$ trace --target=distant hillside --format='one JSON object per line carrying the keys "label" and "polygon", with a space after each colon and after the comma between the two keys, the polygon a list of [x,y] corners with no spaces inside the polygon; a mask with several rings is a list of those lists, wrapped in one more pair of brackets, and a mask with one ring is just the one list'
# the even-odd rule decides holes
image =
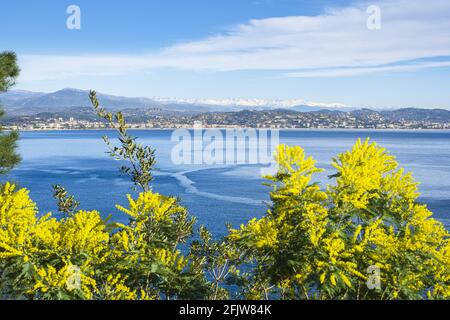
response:
{"label": "distant hillside", "polygon": [[[89,99],[89,91],[76,89],[63,89],[53,93],[36,93],[25,91],[11,91],[0,95],[0,104],[7,110],[10,115],[31,115],[46,112],[67,112],[81,108],[91,107]],[[180,104],[167,103],[163,103],[147,98],[132,98],[109,95],[98,93],[98,97],[102,105],[112,110],[135,109],[152,109],[157,108],[173,112],[187,112],[191,111],[200,112],[208,112],[207,108],[200,107],[196,108]]]}
{"label": "distant hillside", "polygon": [[[301,112],[305,112],[316,111],[325,109],[330,110],[335,110],[348,111],[353,109],[340,104],[331,104],[308,102],[296,99],[290,100],[234,99],[213,100],[209,99],[198,100],[145,98],[135,98],[116,96],[98,93],[98,97],[102,105],[112,110],[137,109],[158,109],[172,113],[174,112],[191,113],[218,112],[230,112],[246,110],[261,111],[279,109],[283,109]],[[11,91],[0,95],[0,104],[4,106],[10,115],[18,116],[23,115],[32,115],[45,112],[67,112],[72,109],[76,109],[90,107],[90,102],[88,98],[89,92],[85,90],[73,89],[63,89],[52,93],[38,93],[26,91]]]}
{"label": "distant hillside", "polygon": [[450,111],[443,109],[430,109],[408,108],[402,108],[402,109],[383,111],[378,111],[367,109],[356,110],[351,112],[351,114],[359,119],[365,120],[377,118],[392,122],[405,121],[420,121],[425,122],[446,123],[450,122]]}
{"label": "distant hillside", "polygon": [[[331,121],[344,122],[354,121],[365,124],[382,123],[421,122],[450,123],[450,111],[441,109],[429,109],[407,108],[395,110],[377,110],[353,108],[339,104],[332,104],[308,102],[299,99],[285,100],[240,99],[208,100],[193,100],[149,98],[136,98],[116,96],[98,93],[98,97],[103,106],[113,110],[121,110],[126,112],[133,120],[137,121],[155,116],[177,117],[177,115],[184,116],[196,116],[213,122],[226,123],[235,123],[241,118],[246,125],[263,121],[270,121],[270,117],[287,118],[302,118],[314,123],[325,117]],[[14,118],[38,115],[43,118],[60,117],[72,117],[78,119],[95,119],[88,96],[89,92],[85,90],[73,89],[64,89],[53,93],[43,93],[18,90],[0,94],[0,104],[6,109],[8,118]]]}
{"label": "distant hillside", "polygon": [[402,109],[389,111],[380,112],[380,114],[394,121],[399,121],[403,120],[412,121],[420,121],[443,122],[449,122],[450,116],[450,111],[442,109],[429,109],[407,108]]}
{"label": "distant hillside", "polygon": [[46,94],[44,93],[34,92],[22,90],[13,90],[15,91],[10,91],[0,94],[0,102],[4,105],[9,105],[13,106],[29,99],[33,99]]}
{"label": "distant hillside", "polygon": [[396,128],[410,128],[414,129],[427,128],[450,128],[450,111],[441,109],[420,109],[406,108],[404,109],[385,111],[377,111],[365,109],[346,112],[342,111],[325,110],[306,112],[300,112],[285,110],[259,111],[249,111],[214,113],[206,113],[193,116],[189,123],[193,123],[199,121],[207,125],[221,126],[237,125],[243,127],[255,127],[259,126],[264,127],[273,126],[283,128]]}
{"label": "distant hillside", "polygon": [[[172,128],[187,127],[191,128],[200,121],[205,127],[229,127],[290,128],[352,128],[383,129],[450,129],[450,111],[438,109],[432,110],[410,108],[387,111],[377,111],[365,109],[346,112],[342,111],[326,110],[303,112],[279,109],[262,111],[246,110],[235,112],[206,112],[202,113],[188,112],[177,112],[165,110],[158,108],[131,108],[122,110],[126,120],[136,128]],[[98,124],[99,120],[92,108],[84,107],[73,108],[55,112],[41,112],[34,115],[13,115],[7,114],[3,121],[3,125],[19,128],[51,129],[56,127],[66,129],[103,128],[102,124]]]}

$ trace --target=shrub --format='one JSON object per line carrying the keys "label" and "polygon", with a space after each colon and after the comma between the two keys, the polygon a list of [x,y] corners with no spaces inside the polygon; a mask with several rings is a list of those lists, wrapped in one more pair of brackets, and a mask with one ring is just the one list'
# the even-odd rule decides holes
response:
{"label": "shrub", "polygon": [[242,283],[246,283],[243,294],[251,298],[263,298],[268,295],[289,299],[415,299],[428,298],[433,299],[448,298],[450,294],[450,253],[449,234],[441,223],[431,218],[432,214],[426,206],[417,202],[418,194],[417,184],[410,175],[399,168],[395,158],[384,149],[368,141],[358,141],[351,151],[345,152],[333,160],[333,167],[338,171],[332,177],[335,181],[324,190],[312,180],[315,174],[323,170],[316,168],[314,159],[306,157],[304,150],[299,147],[280,146],[276,158],[280,168],[275,175],[267,177],[273,187],[271,208],[263,219],[255,219],[237,230],[231,230],[228,239],[245,252],[245,263],[254,267],[243,276]]}
{"label": "shrub", "polygon": [[131,217],[128,225],[110,224],[95,211],[77,211],[60,220],[54,219],[50,213],[38,219],[36,205],[30,200],[27,190],[23,189],[16,191],[15,186],[8,183],[0,191],[0,270],[1,274],[0,296],[4,298],[25,299],[127,299],[185,298],[189,297],[202,298],[202,287],[205,283],[200,270],[195,270],[189,256],[184,256],[179,249],[179,244],[184,242],[191,236],[194,219],[190,218],[185,209],[180,206],[175,198],[165,197],[149,191],[141,193],[136,200],[129,197],[129,207],[120,209]]}

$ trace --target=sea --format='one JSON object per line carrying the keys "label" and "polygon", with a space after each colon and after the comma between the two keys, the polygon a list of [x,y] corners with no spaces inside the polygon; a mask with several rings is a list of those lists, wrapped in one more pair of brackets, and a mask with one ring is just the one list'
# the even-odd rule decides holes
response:
{"label": "sea", "polygon": [[[111,214],[114,221],[127,223],[128,217],[117,209],[116,204],[127,206],[127,194],[136,196],[132,183],[118,172],[121,162],[109,157],[102,136],[107,135],[116,143],[114,132],[107,130],[80,131],[38,131],[21,133],[18,150],[22,157],[22,163],[0,180],[11,181],[30,190],[31,197],[38,205],[40,214],[51,212],[58,216],[56,203],[52,196],[52,186],[56,184],[64,186],[80,203],[80,208],[84,210],[97,210],[105,217]],[[152,188],[155,192],[178,197],[191,214],[197,217],[198,225],[205,225],[217,238],[226,234],[226,223],[236,227],[255,217],[262,217],[268,209],[270,187],[265,186],[260,164],[180,164],[173,160],[173,150],[179,142],[173,139],[174,130],[137,130],[132,132],[139,142],[155,149],[157,162]],[[369,138],[390,151],[407,171],[413,172],[415,178],[420,184],[420,201],[428,205],[434,216],[450,229],[450,131],[435,130],[412,131],[376,130],[279,130],[279,143],[300,146],[317,160],[317,166],[326,169],[325,173],[317,175],[316,180],[323,186],[330,182],[328,177],[335,172],[330,164],[334,156],[351,148],[357,140]]]}

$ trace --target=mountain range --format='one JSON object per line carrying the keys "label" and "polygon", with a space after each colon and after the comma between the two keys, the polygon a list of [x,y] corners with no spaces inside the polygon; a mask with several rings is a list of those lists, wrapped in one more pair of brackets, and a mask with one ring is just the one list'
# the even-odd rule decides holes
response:
{"label": "mountain range", "polygon": [[[280,109],[284,109],[301,112],[316,111],[325,109],[330,110],[350,111],[357,109],[340,104],[332,104],[312,102],[308,102],[299,99],[287,100],[238,99],[231,99],[215,100],[211,99],[197,100],[161,98],[138,98],[124,97],[98,93],[98,97],[103,106],[112,110],[137,109],[158,109],[169,112],[197,113],[214,112],[233,112],[245,110],[260,111]],[[51,93],[44,93],[19,90],[15,90],[0,94],[0,103],[10,115],[31,115],[46,112],[61,112],[76,108],[90,107],[89,92],[85,90],[67,88]]]}
{"label": "mountain range", "polygon": [[[367,117],[373,114],[394,119],[413,119],[450,121],[450,110],[409,108],[397,109],[391,108],[387,109],[365,108],[352,107],[336,103],[327,103],[309,102],[298,99],[285,100],[239,99],[225,99],[221,100],[205,99],[192,100],[163,98],[126,97],[97,93],[99,100],[103,106],[111,110],[134,110],[133,114],[155,114],[168,116],[181,114],[194,115],[208,113],[251,111],[270,111],[281,110],[295,112],[351,112],[357,116]],[[85,90],[67,88],[51,93],[34,92],[21,90],[14,90],[0,94],[0,104],[6,111],[8,117],[15,117],[39,115],[44,114],[73,115],[77,116],[87,112],[87,108],[91,109],[91,104],[89,100],[89,91]]]}

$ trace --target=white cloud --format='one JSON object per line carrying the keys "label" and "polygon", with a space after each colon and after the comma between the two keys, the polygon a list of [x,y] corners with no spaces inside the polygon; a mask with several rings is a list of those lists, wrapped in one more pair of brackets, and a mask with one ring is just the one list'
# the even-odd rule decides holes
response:
{"label": "white cloud", "polygon": [[156,68],[173,68],[187,70],[233,71],[238,70],[276,70],[289,76],[312,77],[346,76],[376,72],[385,72],[444,66],[449,65],[426,62],[407,66],[385,66],[412,60],[450,55],[450,0],[385,0],[369,4],[377,4],[381,7],[382,23],[382,30],[370,30],[366,27],[368,3],[340,9],[328,10],[320,16],[309,17],[297,16],[252,20],[245,24],[239,25],[228,32],[198,41],[177,44],[163,49],[158,52],[142,55],[117,55],[58,56],[26,55],[21,57],[22,71],[22,81],[69,78],[82,75],[97,76],[117,75],[144,71]]}
{"label": "white cloud", "polygon": [[390,72],[411,71],[415,71],[426,68],[433,68],[450,67],[450,61],[446,61],[442,62],[435,62],[414,64],[382,66],[372,67],[343,68],[339,68],[322,70],[311,70],[302,72],[298,72],[286,73],[285,76],[290,77],[297,77],[301,78],[312,77],[338,77],[355,76],[369,74],[373,73]]}

